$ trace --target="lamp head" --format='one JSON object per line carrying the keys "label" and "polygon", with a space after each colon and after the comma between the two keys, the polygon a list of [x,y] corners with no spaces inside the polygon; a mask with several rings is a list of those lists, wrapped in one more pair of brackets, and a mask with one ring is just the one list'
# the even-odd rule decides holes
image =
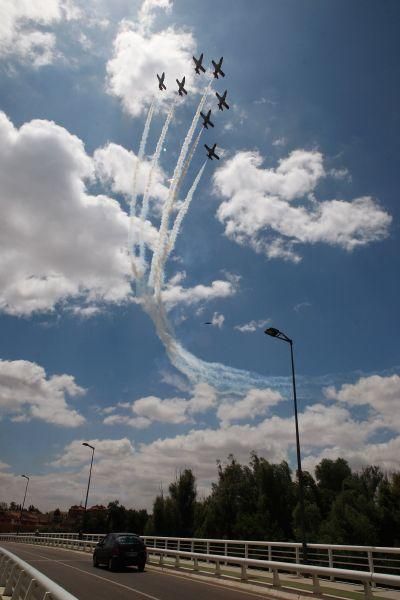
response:
{"label": "lamp head", "polygon": [[264,333],[268,335],[273,337],[277,337],[280,333],[281,332],[277,329],[272,327],[268,328],[267,328]]}
{"label": "lamp head", "polygon": [[83,443],[82,444],[82,445],[90,448],[93,450],[95,449],[94,446],[93,446],[86,442],[85,442]]}
{"label": "lamp head", "polygon": [[26,478],[28,481],[30,479],[29,476],[25,475],[27,474],[22,474],[21,477]]}

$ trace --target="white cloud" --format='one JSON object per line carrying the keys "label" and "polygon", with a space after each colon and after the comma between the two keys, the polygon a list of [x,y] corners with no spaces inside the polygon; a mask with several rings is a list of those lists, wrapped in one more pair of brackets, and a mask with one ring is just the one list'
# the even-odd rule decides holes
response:
{"label": "white cloud", "polygon": [[338,246],[348,251],[360,246],[385,238],[392,219],[371,197],[359,197],[350,202],[341,200],[317,201],[313,195],[318,183],[325,176],[322,153],[315,151],[295,150],[287,158],[281,159],[276,169],[262,168],[262,158],[258,152],[239,152],[216,171],[214,177],[215,191],[227,199],[221,203],[217,212],[218,220],[225,225],[225,234],[239,244],[250,245],[256,252],[264,253],[270,258],[282,258],[298,262],[302,257],[293,249],[296,243],[325,243]]}
{"label": "white cloud", "polygon": [[[176,86],[175,79],[186,75],[186,88],[190,94],[196,91],[196,84],[192,62],[192,55],[196,48],[193,36],[190,32],[175,29],[171,27],[158,32],[149,32],[148,27],[152,24],[153,18],[152,10],[155,5],[165,9],[170,6],[170,2],[145,2],[139,14],[139,24],[123,21],[114,42],[114,54],[107,64],[108,86],[109,93],[119,98],[125,111],[135,117],[141,115],[156,96],[160,105],[166,107],[176,95]],[[159,93],[156,73],[161,75],[162,71],[166,73],[165,80],[167,90]]]}
{"label": "white cloud", "polygon": [[243,333],[252,333],[259,329],[260,329],[266,326],[269,321],[269,319],[264,319],[259,320],[252,320],[249,322],[239,325],[234,326],[234,329],[239,331]]}
{"label": "white cloud", "polygon": [[110,439],[82,439],[76,440],[67,445],[59,457],[51,463],[53,466],[68,467],[73,467],[87,463],[91,453],[90,449],[83,446],[84,441],[95,447],[95,454],[96,460],[100,460],[104,459],[111,460],[121,460],[134,454],[134,448],[131,442],[126,438],[116,440]]}
{"label": "white cloud", "polygon": [[218,327],[220,329],[222,328],[225,320],[225,316],[222,314],[215,312],[214,313],[211,322],[212,326]]}
{"label": "white cloud", "polygon": [[174,307],[179,304],[193,305],[201,302],[205,302],[213,300],[217,298],[225,298],[233,296],[236,293],[237,287],[235,283],[231,281],[215,280],[208,286],[199,284],[191,288],[183,288],[180,284],[171,285],[171,281],[167,284],[166,288],[162,293],[162,298],[168,311]]}
{"label": "white cloud", "polygon": [[[0,114],[0,310],[15,315],[28,315],[38,311],[53,310],[58,303],[67,299],[83,300],[84,306],[80,311],[84,317],[94,313],[96,304],[104,302],[123,302],[131,297],[130,280],[132,276],[127,248],[129,217],[121,208],[118,202],[104,195],[92,195],[87,191],[86,184],[94,181],[95,175],[105,179],[109,174],[115,191],[123,185],[116,174],[122,167],[115,157],[126,154],[132,162],[135,156],[112,145],[95,153],[95,161],[86,153],[81,140],[53,122],[42,120],[31,121],[16,129],[4,113]],[[140,227],[147,243],[152,247],[157,241],[157,231],[148,221],[143,229],[138,218],[132,221],[137,236]],[[113,170],[112,174],[108,173],[105,165],[109,158],[108,169]]]}
{"label": "white cloud", "polygon": [[280,393],[271,389],[251,389],[242,400],[234,402],[225,402],[220,405],[217,411],[217,415],[223,426],[229,425],[232,421],[248,419],[254,420],[257,416],[264,415],[268,413],[271,406],[274,406],[283,400]]}
{"label": "white cloud", "polygon": [[144,0],[140,8],[138,15],[140,25],[144,28],[149,28],[153,24],[155,16],[155,9],[165,10],[168,14],[172,9],[172,0]]}
{"label": "white cloud", "polygon": [[283,136],[276,139],[272,142],[272,145],[278,147],[282,147],[286,145],[287,143],[287,141],[285,137]]}
{"label": "white cloud", "polygon": [[50,423],[67,427],[79,426],[85,422],[84,417],[67,405],[66,397],[78,397],[85,394],[85,390],[76,384],[74,378],[69,375],[57,375],[47,378],[45,370],[35,363],[23,360],[11,361],[0,360],[0,414],[11,417],[13,421],[28,421],[34,418]]}
{"label": "white cloud", "polygon": [[293,309],[295,312],[299,312],[304,309],[311,307],[311,303],[307,301],[306,301],[296,304],[293,308]]}
{"label": "white cloud", "polygon": [[36,68],[52,63],[57,55],[56,46],[56,39],[54,33],[42,30],[60,23],[63,19],[67,20],[76,19],[80,12],[69,0],[2,0],[0,7],[0,56],[7,57],[15,57],[21,61],[30,64]]}
{"label": "white cloud", "polygon": [[400,401],[400,376],[395,374],[391,376],[383,376],[375,375],[368,377],[362,377],[354,384],[344,384],[337,390],[333,387],[325,388],[324,392],[327,398],[337,400],[351,406],[359,405],[360,406],[367,405],[373,409],[369,419],[378,426],[379,422],[384,426],[391,429],[400,429],[400,420],[398,408]]}
{"label": "white cloud", "polygon": [[178,397],[166,399],[162,399],[155,396],[150,396],[138,399],[130,405],[125,403],[118,405],[121,407],[130,408],[134,416],[128,415],[112,415],[105,418],[103,422],[108,425],[122,424],[139,429],[143,429],[148,427],[155,422],[160,422],[174,424],[176,425],[191,422],[193,414],[202,413],[206,412],[215,405],[217,396],[215,389],[205,383],[195,385],[193,392],[193,396],[188,400]]}

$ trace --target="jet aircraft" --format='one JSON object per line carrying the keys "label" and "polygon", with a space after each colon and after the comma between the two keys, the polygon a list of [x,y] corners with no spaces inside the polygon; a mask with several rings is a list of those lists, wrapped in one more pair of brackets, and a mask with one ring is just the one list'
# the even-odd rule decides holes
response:
{"label": "jet aircraft", "polygon": [[179,87],[178,92],[181,97],[183,94],[187,95],[187,92],[184,87],[185,83],[185,76],[184,76],[181,83],[177,78],[176,81]]}
{"label": "jet aircraft", "polygon": [[217,91],[216,94],[216,95],[218,99],[218,106],[219,110],[223,111],[224,106],[225,107],[228,109],[229,109],[229,105],[226,103],[226,99],[227,91],[226,89],[222,96],[219,95]]}
{"label": "jet aircraft", "polygon": [[200,113],[201,117],[203,118],[203,122],[202,124],[207,130],[209,125],[214,128],[214,124],[213,124],[210,119],[211,111],[210,109],[206,115],[201,112]]}
{"label": "jet aircraft", "polygon": [[222,56],[217,64],[213,59],[212,62],[212,63],[214,67],[214,73],[213,71],[214,78],[217,78],[217,80],[219,75],[221,75],[223,77],[225,77],[225,73],[221,70],[222,62],[223,62],[223,58]]}
{"label": "jet aircraft", "polygon": [[210,148],[206,145],[208,144],[204,144],[205,149],[206,147],[208,157],[211,161],[214,157],[215,158],[218,160],[219,160],[219,156],[215,153],[216,143],[214,143],[214,145]]}
{"label": "jet aircraft", "polygon": [[161,76],[161,77],[157,74],[159,89],[160,91],[165,90],[166,90],[166,87],[164,83],[165,76],[165,72],[163,72]]}
{"label": "jet aircraft", "polygon": [[198,60],[194,56],[192,57],[196,66],[195,65],[195,70],[197,74],[200,74],[200,71],[205,72],[205,70],[203,66],[202,67],[203,54],[202,52]]}

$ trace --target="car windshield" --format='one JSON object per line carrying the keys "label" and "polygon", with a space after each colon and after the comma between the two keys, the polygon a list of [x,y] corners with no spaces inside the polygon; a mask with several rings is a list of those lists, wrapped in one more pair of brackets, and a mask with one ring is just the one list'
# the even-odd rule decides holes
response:
{"label": "car windshield", "polygon": [[130,544],[135,543],[138,541],[138,537],[134,535],[125,535],[121,536],[118,536],[117,539],[118,543],[123,544]]}

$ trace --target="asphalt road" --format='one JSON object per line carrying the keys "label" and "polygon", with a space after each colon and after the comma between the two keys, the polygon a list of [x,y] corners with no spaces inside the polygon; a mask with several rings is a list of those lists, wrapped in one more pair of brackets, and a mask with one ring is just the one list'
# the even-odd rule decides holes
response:
{"label": "asphalt road", "polygon": [[265,593],[247,592],[242,588],[234,588],[226,586],[222,583],[214,583],[209,579],[199,581],[168,570],[163,572],[147,567],[144,573],[140,573],[133,567],[114,573],[103,567],[96,568],[92,566],[91,554],[87,554],[55,548],[10,542],[1,542],[1,546],[7,549],[43,573],[79,599],[84,600],[154,600],[214,600],[266,599]]}

